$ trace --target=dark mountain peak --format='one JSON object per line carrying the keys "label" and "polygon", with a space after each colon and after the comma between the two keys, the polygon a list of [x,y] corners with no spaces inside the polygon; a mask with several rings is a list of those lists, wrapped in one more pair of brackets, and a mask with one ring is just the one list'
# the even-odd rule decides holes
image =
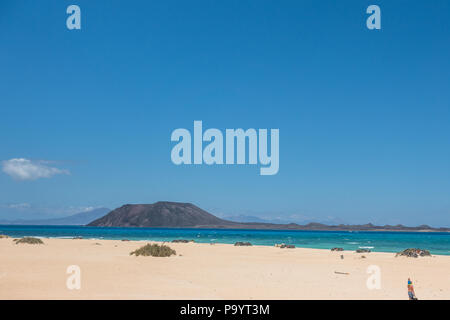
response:
{"label": "dark mountain peak", "polygon": [[194,207],[196,206],[191,203],[175,202],[167,201],[159,201],[152,204],[155,206],[169,206],[173,205],[178,206],[189,206]]}
{"label": "dark mountain peak", "polygon": [[311,222],[307,224],[306,223],[305,227],[316,228],[318,228],[326,226],[326,225],[319,223],[315,222]]}
{"label": "dark mountain peak", "polygon": [[114,210],[105,216],[90,223],[89,226],[110,226],[133,227],[198,227],[202,226],[206,227],[225,226],[232,225],[236,223],[218,218],[211,214],[190,203],[183,203],[162,201],[151,204],[128,204]]}

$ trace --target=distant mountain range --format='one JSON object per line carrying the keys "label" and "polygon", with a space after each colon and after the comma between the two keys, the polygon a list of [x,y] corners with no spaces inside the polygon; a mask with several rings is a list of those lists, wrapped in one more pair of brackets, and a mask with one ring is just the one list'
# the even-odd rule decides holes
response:
{"label": "distant mountain range", "polygon": [[110,211],[110,209],[104,208],[99,208],[79,213],[69,216],[65,217],[48,219],[26,220],[25,219],[19,220],[0,220],[0,224],[17,225],[85,225],[98,218],[102,217]]}
{"label": "distant mountain range", "polygon": [[157,202],[153,204],[128,204],[114,210],[102,217],[88,224],[88,226],[111,227],[158,227],[181,228],[219,228],[242,229],[260,229],[283,230],[349,231],[433,231],[450,232],[450,228],[433,228],[427,225],[423,225],[416,227],[408,227],[401,225],[390,226],[392,225],[377,226],[370,223],[362,225],[329,225],[318,223],[309,223],[304,225],[300,225],[295,223],[281,224],[262,222],[240,222],[221,219],[190,203],[166,202]]}
{"label": "distant mountain range", "polygon": [[258,217],[250,215],[233,215],[231,216],[223,216],[220,218],[227,220],[235,222],[250,223],[259,223],[282,224],[286,224],[295,223],[300,225],[304,225],[312,222],[321,223],[326,225],[330,225],[343,224],[342,220],[338,218],[326,218],[318,221],[318,220],[307,218],[303,218],[288,216],[284,218],[280,218]]}
{"label": "distant mountain range", "polygon": [[226,216],[222,217],[223,219],[235,222],[246,223],[263,223],[282,224],[286,224],[290,223],[290,221],[279,219],[270,219],[247,215],[236,215],[232,216]]}

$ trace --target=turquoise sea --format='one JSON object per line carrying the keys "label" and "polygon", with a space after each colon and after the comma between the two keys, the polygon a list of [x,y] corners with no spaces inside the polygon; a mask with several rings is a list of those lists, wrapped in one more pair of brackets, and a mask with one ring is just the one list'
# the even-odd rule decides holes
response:
{"label": "turquoise sea", "polygon": [[355,250],[359,248],[367,248],[379,252],[396,252],[408,248],[416,248],[427,249],[433,254],[450,255],[450,233],[441,233],[389,232],[345,232],[323,231],[291,231],[269,230],[215,229],[187,229],[165,228],[117,228],[73,226],[34,226],[0,225],[0,233],[15,237],[31,236],[57,238],[70,238],[78,236],[95,239],[122,239],[137,240],[170,241],[176,239],[191,239],[201,243],[227,243],[232,244],[238,241],[247,241],[255,245],[261,245],[272,246],[277,243],[293,244],[297,247],[308,248],[329,249],[333,247],[341,247],[347,250]]}

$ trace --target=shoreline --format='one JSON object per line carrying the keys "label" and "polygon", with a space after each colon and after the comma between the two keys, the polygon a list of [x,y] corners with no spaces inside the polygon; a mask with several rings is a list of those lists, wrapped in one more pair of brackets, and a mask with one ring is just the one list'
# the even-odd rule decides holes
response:
{"label": "shoreline", "polygon": [[[45,236],[29,234],[28,235],[16,236],[9,235],[8,233],[3,233],[7,235],[12,238],[33,237],[43,239],[74,239],[81,240],[79,239],[92,240],[125,241],[148,242],[162,243],[166,243],[171,244],[173,239],[180,239],[192,241],[197,244],[217,244],[234,245],[233,242],[205,242],[190,238],[189,239],[180,237],[168,240],[161,240],[148,238],[146,239],[133,239],[132,237],[126,238],[126,237],[118,239],[116,238],[95,237],[73,236]],[[401,251],[410,248],[404,247],[400,248],[390,251],[385,251],[377,249],[376,246],[370,246],[362,244],[359,246],[358,244],[358,249],[367,249],[374,253],[380,253],[395,254]],[[308,249],[330,251],[334,247],[339,247],[343,244],[332,245],[328,248],[309,247],[305,247],[294,244],[296,249]],[[258,247],[256,246],[267,247],[273,247],[277,244],[253,244],[252,242],[252,247]],[[430,251],[431,255],[436,256],[450,256],[450,250],[448,254],[438,253],[434,253],[432,249]],[[347,249],[343,248],[343,252],[355,252],[357,249]],[[429,248],[425,247],[421,247],[420,249],[430,250]],[[245,240],[238,240],[251,242],[253,239]],[[293,244],[289,243],[285,242],[285,244]],[[421,246],[416,246],[418,249]],[[216,238],[211,240],[217,240]],[[0,230],[0,235],[2,234]]]}
{"label": "shoreline", "polygon": [[[166,243],[178,253],[168,258],[129,256],[131,252],[147,243],[162,243],[148,240],[133,241],[94,239],[59,239],[42,237],[44,245],[15,244],[11,238],[0,239],[0,289],[0,299],[214,299],[358,299],[407,299],[406,280],[409,276],[413,279],[419,299],[450,299],[450,280],[447,273],[450,268],[450,256],[438,255],[417,258],[395,257],[393,253],[374,252],[361,254],[350,251],[332,252],[326,249],[297,248],[293,249],[256,245],[248,247],[216,243],[212,245],[205,243]],[[66,288],[67,268],[72,265],[80,266],[81,273],[81,290],[70,290]],[[368,290],[369,266],[379,266],[381,273],[381,288],[377,290]]]}
{"label": "shoreline", "polygon": [[[105,238],[87,237],[83,237],[79,238],[70,236],[52,237],[39,236],[31,235],[27,235],[22,237],[11,237],[11,239],[21,238],[26,237],[32,237],[42,239],[50,239],[73,240],[96,240],[100,241],[102,240],[107,241],[136,242],[143,243],[141,242],[164,244],[175,244],[171,240],[163,241],[165,240],[145,239],[115,239]],[[197,244],[214,245],[220,244],[221,245],[227,245],[234,246],[234,243],[216,242],[198,242],[193,239],[175,239],[178,240],[187,240],[191,243]],[[372,246],[359,246],[358,249],[368,249],[371,251],[368,253],[379,253],[392,254],[394,255],[399,252],[393,251],[384,251],[372,250],[376,248]],[[300,249],[307,249],[316,250],[331,251],[332,248],[323,248],[305,247],[301,247],[296,245],[295,248],[288,248],[285,250]],[[271,245],[253,244],[248,247],[276,247],[276,245]],[[356,250],[344,249],[341,251],[336,252],[350,252],[357,253]],[[450,256],[450,254],[439,254],[431,253],[432,256]],[[423,249],[428,249],[426,248],[420,248]]]}
{"label": "shoreline", "polygon": [[[369,249],[373,252],[380,252],[396,254],[406,249],[417,248],[430,251],[431,255],[450,256],[450,234],[439,232],[409,232],[363,231],[359,232],[345,231],[263,230],[248,229],[248,235],[240,229],[209,229],[187,228],[133,228],[72,226],[0,225],[0,233],[13,237],[23,237],[28,236],[41,238],[70,239],[78,237],[86,239],[111,240],[153,241],[170,243],[172,240],[181,239],[193,240],[197,243],[214,243],[233,244],[240,241],[249,242],[254,246],[271,247],[281,243],[294,246],[298,248],[320,249],[327,250],[336,247],[342,248],[346,251],[355,251],[361,249]],[[384,237],[384,234],[393,236]]]}

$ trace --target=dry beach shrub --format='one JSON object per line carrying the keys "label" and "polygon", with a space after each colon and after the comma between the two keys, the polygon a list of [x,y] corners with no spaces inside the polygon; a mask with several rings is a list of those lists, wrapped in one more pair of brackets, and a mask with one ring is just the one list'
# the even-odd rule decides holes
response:
{"label": "dry beach shrub", "polygon": [[165,257],[168,257],[172,255],[176,255],[176,251],[171,248],[170,247],[165,245],[152,244],[148,244],[130,253],[130,255],[143,256]]}
{"label": "dry beach shrub", "polygon": [[44,244],[42,240],[37,238],[31,237],[23,237],[25,238],[16,239],[12,240],[17,244]]}

